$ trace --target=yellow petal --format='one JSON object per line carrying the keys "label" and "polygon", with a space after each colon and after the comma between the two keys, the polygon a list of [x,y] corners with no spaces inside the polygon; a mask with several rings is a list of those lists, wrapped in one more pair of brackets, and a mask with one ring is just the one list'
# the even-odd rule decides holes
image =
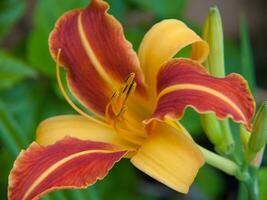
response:
{"label": "yellow petal", "polygon": [[45,146],[53,144],[58,141],[68,136],[76,138],[83,140],[89,140],[93,141],[109,143],[117,145],[122,147],[126,149],[134,149],[136,146],[124,140],[117,134],[113,128],[108,125],[100,124],[97,123],[79,115],[63,115],[49,118],[41,122],[37,129],[36,136],[36,142],[40,144]]}
{"label": "yellow petal", "polygon": [[183,48],[187,46],[192,44],[192,59],[202,62],[207,58],[209,49],[207,43],[201,39],[198,35],[189,28],[181,21],[172,19],[167,19],[169,20],[164,20],[154,25],[146,34],[140,46],[138,54],[140,60],[141,66],[143,69],[147,83],[154,88],[156,80],[156,76],[159,70],[161,65],[166,61],[170,59],[178,52]]}
{"label": "yellow petal", "polygon": [[190,138],[186,135],[186,131],[183,127],[179,126],[172,126],[164,122],[156,121],[151,122],[154,123],[151,129],[150,135],[143,145],[141,147],[135,156],[132,157],[131,162],[139,169],[154,178],[160,182],[177,191],[183,193],[187,193],[200,167],[204,164],[204,160],[202,155],[198,148]]}

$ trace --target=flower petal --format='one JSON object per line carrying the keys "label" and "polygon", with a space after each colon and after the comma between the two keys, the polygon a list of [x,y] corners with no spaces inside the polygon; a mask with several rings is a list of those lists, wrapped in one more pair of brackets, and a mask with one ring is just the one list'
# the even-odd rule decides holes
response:
{"label": "flower petal", "polygon": [[198,113],[214,112],[219,119],[223,119],[230,116],[234,121],[242,123],[246,125],[249,130],[251,127],[251,121],[253,117],[255,109],[255,103],[248,86],[247,82],[239,74],[231,74],[224,78],[219,78],[211,77],[205,69],[200,64],[189,59],[173,59],[165,64],[160,71],[158,78],[158,101],[156,109],[153,115],[153,118],[162,118],[167,115],[173,118],[181,118],[186,107],[193,107]]}
{"label": "flower petal", "polygon": [[202,62],[207,58],[208,54],[208,46],[206,42],[201,39],[198,35],[189,28],[182,22],[178,20],[172,19],[167,19],[169,20],[164,20],[154,25],[146,34],[140,46],[138,54],[140,60],[141,66],[144,72],[146,80],[150,86],[155,87],[157,74],[162,64],[173,57],[173,56],[183,48],[187,46],[192,44],[192,59]]}
{"label": "flower petal", "polygon": [[76,138],[82,140],[88,140],[92,141],[110,143],[123,148],[130,149],[135,149],[136,146],[122,139],[115,131],[112,127],[108,125],[103,123],[99,124],[86,118],[79,115],[63,115],[49,118],[41,122],[38,127],[36,133],[36,142],[41,145],[45,146],[53,144],[60,140],[64,139],[67,136]]}
{"label": "flower petal", "polygon": [[124,81],[130,73],[134,72],[138,86],[137,90],[141,90],[143,79],[137,55],[133,50],[131,44],[125,39],[122,27],[116,19],[107,13],[109,6],[107,3],[101,0],[92,0],[89,6],[85,9],[79,9],[73,10],[63,15],[56,24],[54,29],[51,33],[49,41],[51,54],[55,59],[59,48],[61,53],[60,63],[67,68],[69,86],[82,103],[99,114],[103,115],[105,111],[105,107],[118,84]]}
{"label": "flower petal", "polygon": [[119,149],[112,145],[105,143],[78,140],[73,138],[66,138],[53,145],[45,147],[41,146],[34,142],[30,146],[26,151],[22,151],[15,162],[9,177],[9,184],[8,195],[10,200],[28,200],[35,199],[55,189],[68,188],[84,188],[95,183],[96,181],[105,177],[114,164],[122,158],[127,152]]}
{"label": "flower petal", "polygon": [[189,188],[193,181],[199,169],[204,163],[203,157],[197,146],[193,142],[190,138],[186,136],[186,130],[180,126],[175,128],[164,122],[154,120],[150,130],[150,133],[148,138],[140,148],[136,155],[132,157],[131,162],[139,169],[157,180],[162,183],[175,190],[183,193],[187,193]]}

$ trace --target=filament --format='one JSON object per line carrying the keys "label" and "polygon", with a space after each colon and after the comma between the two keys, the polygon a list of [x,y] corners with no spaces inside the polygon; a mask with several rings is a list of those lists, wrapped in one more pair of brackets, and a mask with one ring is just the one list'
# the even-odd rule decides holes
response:
{"label": "filament", "polygon": [[56,60],[56,74],[58,85],[64,98],[75,111],[86,118],[87,118],[97,123],[99,123],[103,125],[105,125],[107,124],[102,121],[98,120],[89,115],[83,111],[78,107],[74,104],[74,102],[70,99],[65,90],[62,83],[60,73],[60,59],[61,49],[58,49]]}

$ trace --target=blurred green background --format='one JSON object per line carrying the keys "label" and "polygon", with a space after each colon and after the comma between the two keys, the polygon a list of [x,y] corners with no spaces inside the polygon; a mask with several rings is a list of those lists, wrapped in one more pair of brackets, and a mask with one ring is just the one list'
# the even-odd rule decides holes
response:
{"label": "blurred green background", "polygon": [[[48,36],[54,25],[56,19],[66,11],[78,7],[85,7],[90,0],[0,0],[0,199],[7,199],[7,181],[9,172],[16,157],[21,149],[27,147],[34,139],[35,128],[41,120],[51,116],[74,112],[63,99],[57,87],[55,76],[55,65],[48,51]],[[193,29],[200,34],[203,21],[208,12],[209,6],[217,3],[222,15],[225,33],[225,52],[227,72],[237,72],[243,74],[249,81],[259,103],[267,99],[266,37],[266,27],[266,1],[244,1],[238,0],[234,1],[164,0],[108,0],[111,6],[110,12],[123,24],[127,39],[131,41],[136,51],[145,32],[155,23],[166,18],[174,18],[183,20]],[[86,190],[69,190],[52,193],[42,199],[53,200],[89,200],[104,200],[108,199],[121,200],[172,200],[185,199],[189,200],[236,199],[238,184],[234,178],[225,175],[219,171],[208,166],[202,168],[188,195],[179,194],[151,179],[133,167],[127,159],[116,165],[109,175],[103,180]],[[185,116],[183,122],[196,141],[211,149],[213,148],[203,133],[200,125],[198,116],[190,109]],[[262,200],[267,196],[265,188],[267,187],[267,168],[263,168],[260,172],[261,196]]]}

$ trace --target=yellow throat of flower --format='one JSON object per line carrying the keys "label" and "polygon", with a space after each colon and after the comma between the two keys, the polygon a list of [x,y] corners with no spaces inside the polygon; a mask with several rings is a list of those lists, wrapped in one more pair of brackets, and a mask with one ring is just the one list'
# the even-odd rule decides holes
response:
{"label": "yellow throat of flower", "polygon": [[59,48],[56,61],[57,78],[58,84],[63,96],[73,109],[86,118],[90,119],[90,120],[102,125],[107,126],[111,125],[121,137],[130,142],[136,145],[141,145],[146,137],[145,131],[141,122],[141,121],[135,119],[130,113],[126,113],[128,101],[130,96],[132,95],[135,90],[136,86],[136,82],[134,81],[135,75],[134,73],[130,73],[128,77],[121,87],[114,92],[109,102],[106,107],[105,114],[105,119],[98,119],[97,116],[91,116],[78,107],[73,102],[67,94],[63,86],[60,75],[59,63],[61,50]]}
{"label": "yellow throat of flower", "polygon": [[121,137],[130,142],[136,145],[141,145],[146,137],[145,131],[141,122],[136,119],[132,114],[129,106],[129,110],[128,107],[130,102],[129,99],[134,92],[136,87],[136,82],[134,81],[135,75],[134,73],[130,73],[128,77],[122,86],[117,90],[113,94],[110,101],[106,107],[105,113],[105,117],[109,124],[111,124],[116,131]]}

